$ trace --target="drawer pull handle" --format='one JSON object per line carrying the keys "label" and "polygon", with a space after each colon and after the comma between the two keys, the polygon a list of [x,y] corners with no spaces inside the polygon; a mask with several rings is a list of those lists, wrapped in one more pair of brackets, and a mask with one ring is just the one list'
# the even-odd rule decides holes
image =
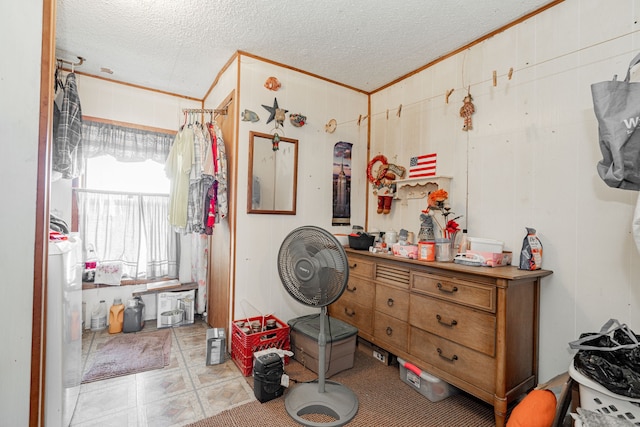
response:
{"label": "drawer pull handle", "polygon": [[442,354],[442,350],[439,348],[437,348],[438,355],[442,358],[448,361],[453,362],[457,360],[458,360],[458,356],[454,354],[451,358],[447,357]]}
{"label": "drawer pull handle", "polygon": [[454,293],[458,291],[458,287],[454,286],[450,289],[446,288],[443,287],[442,283],[438,282],[437,287],[440,291],[448,293]]}
{"label": "drawer pull handle", "polygon": [[392,307],[394,303],[394,300],[391,298],[390,297],[387,301],[387,305],[390,307]]}
{"label": "drawer pull handle", "polygon": [[345,307],[344,310],[345,314],[350,317],[356,316],[355,315],[355,311],[351,309],[351,310]]}
{"label": "drawer pull handle", "polygon": [[348,287],[347,285],[346,290],[353,293],[354,292],[357,290],[357,287],[349,288],[349,285]]}
{"label": "drawer pull handle", "polygon": [[391,336],[393,332],[392,328],[391,327],[387,327],[386,330],[386,334],[389,336]]}
{"label": "drawer pull handle", "polygon": [[451,320],[450,324],[443,321],[441,316],[438,314],[436,316],[438,323],[442,324],[442,325],[451,327],[457,325],[457,320]]}
{"label": "drawer pull handle", "polygon": [[357,263],[352,264],[354,265],[349,265],[350,270],[351,269],[355,269],[357,267]]}

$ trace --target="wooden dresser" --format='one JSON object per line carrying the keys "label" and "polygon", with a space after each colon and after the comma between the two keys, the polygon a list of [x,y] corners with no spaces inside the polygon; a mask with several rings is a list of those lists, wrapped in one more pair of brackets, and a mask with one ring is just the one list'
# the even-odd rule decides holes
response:
{"label": "wooden dresser", "polygon": [[417,261],[346,248],[350,269],[348,286],[341,298],[329,306],[329,314],[358,328],[361,337],[398,356],[411,362],[426,371],[494,406],[496,426],[504,426],[508,403],[537,385],[538,351],[539,294],[541,278],[551,274],[549,270],[524,271],[512,266],[494,268],[467,266],[451,263]]}

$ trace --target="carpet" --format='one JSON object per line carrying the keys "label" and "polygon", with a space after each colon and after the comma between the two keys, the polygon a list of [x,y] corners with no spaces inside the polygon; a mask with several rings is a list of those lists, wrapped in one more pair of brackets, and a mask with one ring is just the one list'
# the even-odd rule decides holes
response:
{"label": "carpet", "polygon": [[[386,366],[358,348],[355,354],[354,367],[330,377],[330,381],[338,382],[350,388],[359,399],[359,411],[348,426],[353,427],[383,426],[388,427],[434,427],[451,426],[490,427],[495,425],[493,407],[465,393],[455,394],[436,403],[431,402],[400,379],[398,366]],[[263,403],[254,401],[189,425],[191,427],[236,427],[259,426],[297,427],[300,425],[287,414],[284,404],[285,396]],[[293,360],[285,368],[285,372],[293,379],[300,381],[316,380],[318,376]],[[315,413],[307,419],[321,425],[333,421]],[[253,377],[247,377],[248,384],[253,385]]]}
{"label": "carpet", "polygon": [[86,383],[151,370],[162,368],[170,364],[171,340],[171,329],[164,329],[150,332],[122,334],[115,336],[98,349],[92,366],[83,376],[82,383]]}

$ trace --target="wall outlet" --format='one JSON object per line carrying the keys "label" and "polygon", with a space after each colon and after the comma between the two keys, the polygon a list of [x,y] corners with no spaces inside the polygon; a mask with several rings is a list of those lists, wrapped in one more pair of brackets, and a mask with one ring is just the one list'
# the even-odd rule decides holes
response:
{"label": "wall outlet", "polygon": [[386,356],[383,354],[375,350],[373,350],[373,357],[383,363],[386,363]]}

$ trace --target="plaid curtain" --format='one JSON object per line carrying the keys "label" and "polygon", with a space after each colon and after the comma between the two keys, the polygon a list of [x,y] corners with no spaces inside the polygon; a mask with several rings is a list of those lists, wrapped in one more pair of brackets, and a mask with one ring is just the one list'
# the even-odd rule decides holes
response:
{"label": "plaid curtain", "polygon": [[96,157],[102,155],[110,155],[122,162],[138,162],[150,159],[164,165],[175,137],[175,135],[124,127],[112,124],[84,120],[82,124],[82,132],[83,154],[85,158]]}

